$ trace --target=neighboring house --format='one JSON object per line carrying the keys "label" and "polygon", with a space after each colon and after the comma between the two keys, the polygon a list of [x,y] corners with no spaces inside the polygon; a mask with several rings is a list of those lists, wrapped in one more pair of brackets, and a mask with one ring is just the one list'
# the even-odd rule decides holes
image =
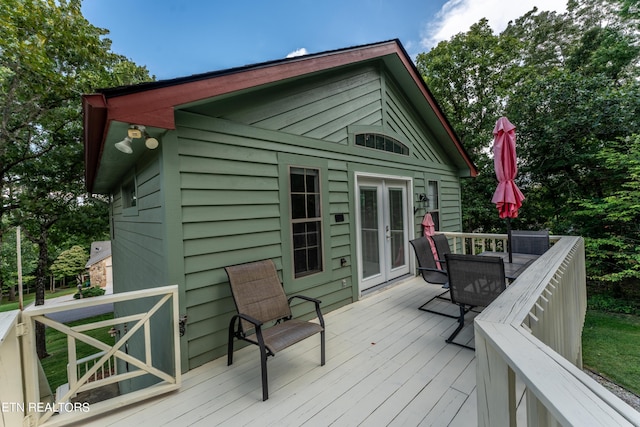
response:
{"label": "neighboring house", "polygon": [[[395,40],[169,80],[103,90],[83,97],[86,168],[86,181],[89,192],[109,195],[115,293],[176,283],[180,288],[180,314],[188,314],[187,330],[181,344],[184,371],[226,354],[227,324],[235,311],[224,266],[268,258],[275,260],[287,294],[300,293],[319,298],[326,313],[357,300],[365,290],[415,273],[415,265],[408,241],[421,233],[420,223],[427,209],[432,212],[439,230],[461,231],[460,178],[476,175],[476,169],[403,47]],[[145,137],[119,144],[133,147],[130,155],[115,149],[133,125],[145,125],[153,149],[145,148]],[[295,314],[314,317],[312,305],[299,304],[294,309]],[[116,316],[127,315],[127,307],[116,305]]]}
{"label": "neighboring house", "polygon": [[99,241],[92,243],[90,257],[85,267],[89,270],[89,273],[91,286],[95,286],[105,288],[112,284],[112,266],[111,243],[110,241]]}

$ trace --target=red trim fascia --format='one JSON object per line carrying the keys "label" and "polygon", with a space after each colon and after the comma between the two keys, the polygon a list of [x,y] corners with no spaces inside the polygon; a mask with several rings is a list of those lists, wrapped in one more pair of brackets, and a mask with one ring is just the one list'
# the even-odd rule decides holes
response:
{"label": "red trim fascia", "polygon": [[174,107],[242,90],[342,66],[395,54],[399,57],[419,89],[435,113],[468,166],[472,176],[477,176],[477,171],[440,109],[433,99],[420,75],[397,40],[389,42],[306,58],[261,66],[227,74],[199,80],[180,82],[172,85],[121,95],[107,97],[103,94],[83,95],[83,107],[85,118],[85,152],[87,188],[91,191],[109,124],[112,120],[166,129],[175,129]]}
{"label": "red trim fascia", "polygon": [[107,122],[107,115],[108,111],[106,101],[102,94],[93,94],[89,95],[83,95],[82,99],[83,113],[85,160],[85,180],[88,191],[92,192],[95,176],[101,155],[103,146],[103,142],[106,136]]}

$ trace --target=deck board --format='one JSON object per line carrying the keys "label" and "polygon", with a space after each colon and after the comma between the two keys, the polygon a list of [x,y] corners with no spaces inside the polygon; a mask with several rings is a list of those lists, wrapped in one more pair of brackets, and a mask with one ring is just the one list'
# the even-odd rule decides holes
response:
{"label": "deck board", "polygon": [[[256,347],[247,347],[236,351],[233,366],[227,367],[226,356],[184,373],[181,390],[129,406],[109,414],[89,419],[81,424],[88,426],[235,426],[256,424],[286,426],[428,425],[447,426],[474,425],[476,420],[474,351],[444,342],[456,325],[456,320],[417,309],[422,302],[441,291],[439,286],[427,284],[417,277],[368,296],[357,302],[325,315],[327,335],[326,366],[320,366],[319,337],[312,337],[278,354],[268,362],[270,399],[262,403],[259,360]],[[459,336],[462,343],[472,341],[473,327],[471,320]],[[455,313],[457,307],[445,302],[440,306]]]}

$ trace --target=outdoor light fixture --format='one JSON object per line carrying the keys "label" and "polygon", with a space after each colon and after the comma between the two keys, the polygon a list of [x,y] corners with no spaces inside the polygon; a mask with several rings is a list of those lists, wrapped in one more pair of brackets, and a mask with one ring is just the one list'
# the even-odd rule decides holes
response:
{"label": "outdoor light fixture", "polygon": [[420,194],[416,194],[417,199],[416,202],[416,207],[414,207],[414,214],[416,214],[420,208],[419,206],[420,204],[422,205],[422,209],[426,209],[427,208],[429,203],[429,199],[425,193],[418,193]]}
{"label": "outdoor light fixture", "polygon": [[137,139],[142,138],[143,134],[145,131],[145,126],[139,125],[131,125],[128,130],[128,137],[132,139]]}
{"label": "outdoor light fixture", "polygon": [[120,151],[127,154],[132,154],[133,150],[132,145],[133,139],[139,139],[144,137],[145,141],[145,145],[147,148],[152,150],[157,148],[159,145],[159,141],[155,138],[150,136],[146,131],[145,126],[141,125],[130,125],[127,131],[127,136],[121,141],[115,144],[115,147]]}
{"label": "outdoor light fixture", "polygon": [[155,138],[152,137],[145,133],[145,146],[149,149],[156,149],[159,145],[159,141]]}
{"label": "outdoor light fixture", "polygon": [[133,150],[131,146],[132,140],[129,136],[127,136],[121,141],[115,144],[116,149],[124,153],[129,154],[133,153]]}

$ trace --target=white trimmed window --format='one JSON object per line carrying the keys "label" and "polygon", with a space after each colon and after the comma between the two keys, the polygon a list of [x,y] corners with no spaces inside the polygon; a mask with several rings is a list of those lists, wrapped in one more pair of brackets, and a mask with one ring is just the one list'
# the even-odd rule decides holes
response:
{"label": "white trimmed window", "polygon": [[311,168],[290,167],[289,171],[290,189],[290,213],[292,236],[293,255],[294,277],[298,278],[320,272],[323,268],[322,249],[322,219],[320,180],[320,170]]}

